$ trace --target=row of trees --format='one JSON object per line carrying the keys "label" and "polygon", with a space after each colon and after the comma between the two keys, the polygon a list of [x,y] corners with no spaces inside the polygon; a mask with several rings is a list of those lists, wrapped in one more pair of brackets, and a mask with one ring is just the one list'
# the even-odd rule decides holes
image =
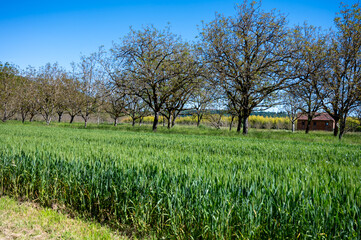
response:
{"label": "row of trees", "polygon": [[67,112],[73,120],[76,115],[81,115],[86,125],[90,115],[101,110],[109,113],[116,123],[118,118],[125,115],[131,116],[134,121],[150,114],[154,115],[153,130],[156,131],[160,115],[168,119],[168,127],[173,126],[175,120],[184,109],[194,109],[199,125],[207,109],[227,109],[232,118],[238,119],[237,130],[248,134],[248,118],[254,110],[263,110],[276,105],[284,105],[293,124],[301,112],[307,115],[309,124],[317,113],[323,110],[330,114],[339,127],[333,133],[341,139],[345,131],[346,118],[360,107],[361,93],[361,21],[360,6],[356,4],[352,6],[342,5],[335,19],[335,31],[325,31],[306,24],[289,29],[285,16],[275,11],[265,12],[257,2],[246,2],[236,7],[236,15],[231,17],[217,15],[214,20],[202,26],[199,42],[191,44],[184,41],[167,28],[160,30],[150,26],[137,31],[131,28],[130,33],[108,51],[101,47],[97,53],[81,57],[80,63],[72,65],[73,71],[67,72],[56,64],[49,64],[37,70],[30,68],[23,72],[8,64],[1,65],[0,102],[4,121],[16,113],[20,113],[24,121],[28,115],[31,119],[39,112],[48,124],[54,114],[58,114],[60,122],[62,114]]}

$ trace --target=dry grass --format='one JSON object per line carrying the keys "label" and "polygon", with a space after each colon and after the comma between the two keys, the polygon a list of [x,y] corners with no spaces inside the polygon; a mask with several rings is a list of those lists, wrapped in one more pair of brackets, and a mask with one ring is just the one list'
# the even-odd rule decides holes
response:
{"label": "dry grass", "polygon": [[111,230],[96,223],[88,222],[78,219],[72,219],[63,214],[51,209],[43,209],[32,203],[27,202],[23,203],[20,203],[8,197],[0,197],[0,239],[71,239],[126,239],[125,237],[111,231]]}

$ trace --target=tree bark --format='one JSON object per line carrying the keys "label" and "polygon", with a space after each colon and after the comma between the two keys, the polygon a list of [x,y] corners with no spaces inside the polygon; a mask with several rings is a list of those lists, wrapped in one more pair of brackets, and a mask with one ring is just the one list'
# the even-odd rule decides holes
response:
{"label": "tree bark", "polygon": [[234,122],[234,117],[232,114],[231,119],[229,130],[230,132],[232,130],[233,120]]}
{"label": "tree bark", "polygon": [[171,127],[174,127],[175,123],[175,121],[176,117],[173,116],[171,123]]}
{"label": "tree bark", "polygon": [[117,124],[117,119],[119,118],[114,118],[114,125],[116,128]]}
{"label": "tree bark", "polygon": [[35,117],[35,114],[31,114],[30,117],[29,121],[32,122],[33,122],[33,118]]}
{"label": "tree bark", "polygon": [[45,121],[46,119],[46,124],[49,125],[50,125],[51,119],[51,117],[50,116],[46,116]]}
{"label": "tree bark", "polygon": [[169,118],[167,118],[167,128],[170,129],[171,125],[171,120],[172,116],[169,116]]}
{"label": "tree bark", "polygon": [[58,121],[60,124],[62,117],[63,113],[58,113]]}
{"label": "tree bark", "polygon": [[75,116],[76,115],[70,115],[71,119],[70,120],[70,124],[72,124],[74,120]]}
{"label": "tree bark", "polygon": [[143,117],[140,117],[139,122],[139,126],[141,126],[143,121]]}
{"label": "tree bark", "polygon": [[243,118],[243,134],[246,135],[248,134],[248,116],[247,116]]}
{"label": "tree bark", "polygon": [[5,108],[2,120],[2,122],[5,122],[7,119],[7,113]]}
{"label": "tree bark", "polygon": [[309,115],[308,117],[305,133],[308,134],[309,132],[312,119],[311,115],[310,117]]}
{"label": "tree bark", "polygon": [[135,125],[135,118],[132,118],[132,127],[136,126]]}
{"label": "tree bark", "polygon": [[159,118],[159,111],[155,111],[154,114],[154,118],[152,130],[155,132],[157,131],[157,129]]}
{"label": "tree bark", "polygon": [[296,122],[292,121],[292,132],[295,132],[295,123]]}
{"label": "tree bark", "polygon": [[198,113],[197,116],[197,127],[201,126],[200,125],[201,119],[201,117]]}
{"label": "tree bark", "polygon": [[86,129],[87,127],[87,119],[88,121],[87,117],[85,118],[84,119],[84,123],[85,121],[84,126]]}
{"label": "tree bark", "polygon": [[333,131],[334,138],[335,137],[337,137],[338,133],[338,124],[339,120],[337,119],[338,120],[334,119],[335,121],[335,125]]}
{"label": "tree bark", "polygon": [[345,132],[346,124],[346,119],[341,119],[340,123],[339,140],[341,140]]}
{"label": "tree bark", "polygon": [[240,133],[242,125],[242,118],[240,114],[238,117],[237,132],[238,133]]}
{"label": "tree bark", "polygon": [[21,113],[22,119],[22,123],[24,123],[26,119],[26,114],[25,113]]}

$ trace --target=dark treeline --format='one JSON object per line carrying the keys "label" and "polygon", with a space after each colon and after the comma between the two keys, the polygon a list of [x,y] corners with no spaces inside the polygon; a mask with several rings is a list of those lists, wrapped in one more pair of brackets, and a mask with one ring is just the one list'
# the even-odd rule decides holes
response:
{"label": "dark treeline", "polygon": [[35,115],[41,115],[48,125],[55,115],[60,122],[63,115],[68,114],[72,123],[75,116],[81,116],[86,126],[90,116],[98,112],[107,112],[116,125],[121,116],[130,116],[134,125],[136,121],[142,122],[143,116],[154,115],[153,130],[157,130],[159,118],[163,117],[167,120],[169,128],[173,126],[177,117],[186,110],[196,116],[198,126],[209,109],[230,115],[237,120],[237,131],[248,134],[248,117],[256,111],[263,111],[277,105],[282,106],[293,124],[301,113],[308,115],[308,126],[318,112],[325,110],[337,123],[333,134],[341,139],[345,132],[346,118],[352,114],[361,116],[360,98],[361,86],[361,16],[359,3],[352,6],[340,5],[340,12],[336,14],[334,30],[326,30],[305,24],[301,26],[289,27],[286,17],[277,11],[265,12],[258,2],[245,2],[235,7],[236,12],[234,16],[216,15],[215,19],[201,27],[198,42],[192,43],[186,42],[170,31],[169,27],[160,30],[150,25],[139,30],[133,29],[109,50],[100,47],[98,51],[88,56],[82,56],[79,62],[72,64],[72,71],[67,71],[57,64],[48,64],[37,69],[33,68],[22,70],[12,64],[4,63],[0,65],[0,110],[2,122],[17,114],[21,116],[23,122],[28,118],[31,122]]}

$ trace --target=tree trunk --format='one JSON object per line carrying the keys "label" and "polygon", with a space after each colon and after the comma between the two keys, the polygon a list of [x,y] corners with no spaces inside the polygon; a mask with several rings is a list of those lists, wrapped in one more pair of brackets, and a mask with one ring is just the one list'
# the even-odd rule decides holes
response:
{"label": "tree trunk", "polygon": [[159,111],[155,111],[154,114],[154,120],[152,129],[155,133],[157,130],[157,129],[159,118]]}
{"label": "tree trunk", "polygon": [[335,118],[335,127],[334,125],[333,133],[334,137],[337,137],[338,133],[338,125],[339,119],[336,120]]}
{"label": "tree trunk", "polygon": [[340,124],[339,140],[341,140],[345,132],[346,124],[346,117],[345,119],[341,119]]}
{"label": "tree trunk", "polygon": [[170,115],[168,119],[167,117],[167,128],[170,129],[171,125],[171,120],[172,116]]}
{"label": "tree trunk", "polygon": [[308,134],[309,132],[312,119],[311,115],[310,117],[309,115],[308,117],[305,133]]}
{"label": "tree trunk", "polygon": [[136,126],[135,125],[135,118],[132,118],[132,127]]}
{"label": "tree trunk", "polygon": [[232,130],[233,120],[234,122],[234,117],[232,114],[231,119],[229,130],[230,132]]}
{"label": "tree trunk", "polygon": [[33,122],[33,118],[35,117],[35,114],[31,114],[29,120],[31,122]]}
{"label": "tree trunk", "polygon": [[140,117],[139,122],[139,126],[141,126],[143,121],[143,117]]}
{"label": "tree trunk", "polygon": [[62,117],[63,113],[58,113],[58,121],[60,124]]}
{"label": "tree trunk", "polygon": [[50,116],[46,116],[45,118],[47,126],[48,125],[50,125],[51,119],[51,117]]}
{"label": "tree trunk", "polygon": [[21,113],[22,119],[22,123],[24,123],[26,119],[26,116],[27,114],[23,112]]}
{"label": "tree trunk", "polygon": [[164,114],[162,120],[163,127],[165,127],[165,119]]}
{"label": "tree trunk", "polygon": [[72,124],[74,120],[75,116],[76,115],[70,115],[71,119],[70,120],[70,124]]}
{"label": "tree trunk", "polygon": [[237,132],[238,133],[240,133],[242,125],[242,118],[240,114],[238,117]]}
{"label": "tree trunk", "polygon": [[114,125],[116,128],[117,124],[117,119],[119,118],[115,117],[114,120]]}
{"label": "tree trunk", "polygon": [[243,134],[246,135],[248,134],[248,116],[247,116],[243,118]]}
{"label": "tree trunk", "polygon": [[173,116],[171,123],[171,127],[174,127],[175,123],[175,121],[176,117]]}
{"label": "tree trunk", "polygon": [[201,118],[200,114],[197,114],[197,127],[199,127],[200,126]]}
{"label": "tree trunk", "polygon": [[292,132],[295,132],[295,123],[296,122],[292,121]]}
{"label": "tree trunk", "polygon": [[5,122],[7,119],[7,113],[5,108],[2,120],[2,122]]}
{"label": "tree trunk", "polygon": [[84,119],[84,127],[87,128],[87,122],[88,120],[86,116]]}

